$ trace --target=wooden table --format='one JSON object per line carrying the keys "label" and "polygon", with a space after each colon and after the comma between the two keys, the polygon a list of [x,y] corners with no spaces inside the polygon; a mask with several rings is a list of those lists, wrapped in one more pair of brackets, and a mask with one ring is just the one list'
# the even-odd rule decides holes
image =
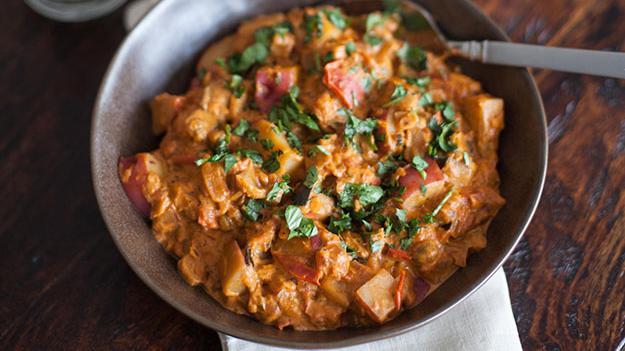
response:
{"label": "wooden table", "polygon": [[[114,247],[101,218],[92,189],[89,168],[89,134],[91,110],[101,76],[124,35],[121,11],[101,20],[83,24],[59,24],[42,18],[30,11],[22,1],[8,1],[0,12],[0,161],[0,349],[104,349],[220,349],[216,333],[193,322],[162,301],[137,278]],[[625,81],[542,71],[535,71],[549,119],[550,149],[549,170],[543,199],[526,235],[506,265],[513,307],[523,345],[528,350],[614,350],[625,336],[625,132]],[[532,43],[625,51],[625,0],[477,0],[478,4],[501,24],[514,40]]]}

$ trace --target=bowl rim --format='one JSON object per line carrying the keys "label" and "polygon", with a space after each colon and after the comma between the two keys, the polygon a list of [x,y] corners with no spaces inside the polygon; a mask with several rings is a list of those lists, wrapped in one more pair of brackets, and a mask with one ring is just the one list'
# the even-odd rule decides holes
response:
{"label": "bowl rim", "polygon": [[[538,87],[533,77],[526,68],[520,68],[524,80],[529,83],[530,97],[538,103],[540,118],[540,131],[543,136],[539,159],[538,180],[529,197],[529,207],[523,218],[515,239],[494,266],[462,296],[445,304],[435,313],[415,323],[394,329],[354,336],[343,340],[329,341],[293,341],[269,337],[262,335],[250,335],[236,329],[224,330],[210,319],[183,305],[163,291],[140,267],[136,267],[129,258],[113,231],[112,219],[104,208],[103,192],[97,173],[100,166],[96,152],[97,125],[105,105],[104,97],[114,81],[112,74],[121,65],[119,60],[130,47],[130,43],[138,33],[148,30],[150,24],[175,0],[162,0],[145,14],[133,29],[129,31],[117,49],[109,64],[100,84],[92,113],[90,137],[90,158],[92,182],[98,205],[109,234],[118,250],[135,274],[158,296],[181,313],[197,322],[217,332],[252,342],[279,347],[293,347],[303,349],[324,349],[351,346],[380,340],[400,335],[414,330],[435,320],[463,301],[484,285],[502,266],[519,243],[528,227],[537,209],[545,185],[548,162],[548,133],[545,109]],[[465,4],[473,16],[491,27],[499,40],[511,41],[507,34],[475,4],[469,0],[456,0]],[[420,0],[407,0],[416,2]]]}

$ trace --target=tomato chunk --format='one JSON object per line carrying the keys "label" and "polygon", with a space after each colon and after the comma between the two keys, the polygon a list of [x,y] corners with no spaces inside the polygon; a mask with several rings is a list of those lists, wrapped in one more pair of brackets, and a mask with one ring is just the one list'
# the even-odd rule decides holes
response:
{"label": "tomato chunk", "polygon": [[320,285],[317,270],[306,263],[304,258],[298,256],[273,253],[273,255],[277,262],[289,273],[296,277],[297,279],[309,282],[316,285]]}
{"label": "tomato chunk", "polygon": [[338,96],[345,106],[346,105],[350,109],[360,104],[360,102],[364,99],[365,93],[363,85],[363,77],[362,70],[354,70],[349,66],[345,60],[336,60],[325,65],[324,70],[323,82],[334,94]]}
{"label": "tomato chunk", "polygon": [[399,178],[400,185],[407,188],[402,197],[405,199],[414,193],[420,191],[421,185],[427,185],[444,179],[444,175],[436,162],[433,158],[426,157],[425,159],[429,166],[424,170],[426,175],[425,180],[422,176],[419,171],[411,166],[405,167],[406,174]]}
{"label": "tomato chunk", "polygon": [[146,217],[150,216],[150,206],[142,191],[142,187],[146,180],[147,176],[147,169],[144,162],[138,162],[137,156],[133,156],[129,157],[120,157],[118,165],[118,169],[123,188],[126,194],[139,213]]}
{"label": "tomato chunk", "polygon": [[387,255],[395,259],[399,259],[407,261],[410,261],[411,259],[410,255],[405,251],[400,249],[396,249],[391,247],[387,247]]}
{"label": "tomato chunk", "polygon": [[256,72],[255,85],[256,89],[255,94],[255,101],[260,110],[265,113],[269,112],[275,104],[279,102],[282,96],[286,94],[291,87],[296,83],[297,77],[297,69],[294,67],[263,67]]}

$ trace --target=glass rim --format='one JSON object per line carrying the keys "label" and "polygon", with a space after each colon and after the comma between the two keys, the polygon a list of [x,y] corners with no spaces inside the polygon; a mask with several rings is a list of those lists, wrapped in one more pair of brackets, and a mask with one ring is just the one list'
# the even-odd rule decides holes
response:
{"label": "glass rim", "polygon": [[127,1],[125,0],[109,0],[105,1],[99,0],[68,1],[38,0],[24,0],[24,2],[36,12],[43,16],[57,21],[66,22],[83,22],[103,16],[114,11]]}

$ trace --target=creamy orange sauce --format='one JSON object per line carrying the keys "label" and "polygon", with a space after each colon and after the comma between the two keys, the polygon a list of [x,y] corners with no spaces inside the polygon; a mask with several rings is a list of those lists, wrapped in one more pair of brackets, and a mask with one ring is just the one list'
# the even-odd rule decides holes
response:
{"label": "creamy orange sauce", "polygon": [[484,93],[479,83],[446,64],[443,57],[423,50],[397,14],[377,12],[362,16],[349,16],[334,7],[318,7],[262,16],[243,23],[235,33],[210,46],[199,61],[197,75],[184,96],[161,94],[151,102],[154,133],[164,134],[159,149],[120,159],[119,170],[123,186],[137,209],[150,217],[155,238],[177,259],[179,271],[190,285],[201,287],[227,308],[279,328],[291,327],[300,330],[320,330],[385,322],[417,304],[460,267],[465,267],[468,253],[485,248],[487,227],[504,202],[498,191],[499,178],[496,170],[498,137],[503,125],[503,100]]}

